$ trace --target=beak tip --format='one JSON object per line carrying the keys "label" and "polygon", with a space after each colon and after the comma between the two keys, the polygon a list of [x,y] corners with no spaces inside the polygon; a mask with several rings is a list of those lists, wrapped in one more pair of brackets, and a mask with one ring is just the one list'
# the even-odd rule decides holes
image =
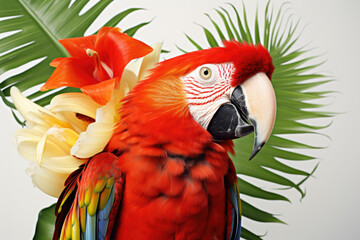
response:
{"label": "beak tip", "polygon": [[265,144],[265,142],[264,142],[257,144],[255,143],[253,150],[250,156],[249,161],[253,159],[262,148]]}

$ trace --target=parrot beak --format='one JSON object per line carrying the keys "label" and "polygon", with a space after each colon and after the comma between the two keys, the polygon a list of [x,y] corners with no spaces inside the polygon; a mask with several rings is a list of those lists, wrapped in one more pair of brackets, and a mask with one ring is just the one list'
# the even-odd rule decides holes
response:
{"label": "parrot beak", "polygon": [[245,116],[249,121],[255,130],[255,136],[253,149],[250,158],[250,160],[260,151],[270,136],[274,125],[276,114],[276,100],[275,93],[270,80],[265,73],[258,73],[248,79],[243,83],[235,88],[231,97],[231,101]]}
{"label": "parrot beak", "polygon": [[226,140],[238,138],[245,136],[254,131],[255,133],[254,146],[250,158],[250,160],[260,151],[270,136],[274,125],[276,113],[276,100],[274,90],[270,81],[266,74],[261,72],[251,77],[241,84],[241,85],[234,87],[230,97],[231,102],[221,105],[210,122],[208,130],[212,135],[215,140]]}

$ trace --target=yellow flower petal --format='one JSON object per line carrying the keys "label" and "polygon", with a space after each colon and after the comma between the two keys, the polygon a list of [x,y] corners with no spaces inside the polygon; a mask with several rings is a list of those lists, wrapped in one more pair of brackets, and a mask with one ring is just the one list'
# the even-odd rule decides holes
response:
{"label": "yellow flower petal", "polygon": [[[33,125],[42,125],[46,126],[46,125],[50,124],[47,122],[48,118],[54,119],[61,122],[65,120],[60,117],[62,116],[57,116],[46,109],[36,104],[22,95],[18,88],[14,87],[12,87],[10,91],[11,97],[13,101],[15,106],[26,121]],[[49,117],[44,120],[44,115],[48,116]]]}
{"label": "yellow flower petal", "polygon": [[38,143],[36,149],[36,159],[39,166],[41,166],[44,153],[47,137],[47,135],[44,135]]}
{"label": "yellow flower petal", "polygon": [[46,132],[42,132],[36,131],[32,129],[22,128],[24,129],[20,129],[16,130],[15,134],[14,135],[14,141],[16,145],[17,145],[24,141],[27,141],[36,139],[37,143],[39,141],[44,134]]}
{"label": "yellow flower petal", "polygon": [[60,112],[56,114],[61,114],[72,127],[72,130],[73,128],[75,132],[79,133],[85,131],[86,131],[86,129],[89,124],[89,122],[86,122],[78,118],[74,112]]}
{"label": "yellow flower petal", "polygon": [[114,124],[103,123],[97,122],[98,123],[93,123],[89,125],[87,131],[80,134],[77,142],[71,149],[71,155],[75,156],[79,158],[89,158],[100,152],[104,149],[111,137],[113,132]]}
{"label": "yellow flower petal", "polygon": [[59,119],[59,115],[57,116],[53,114],[44,112],[40,112],[40,115],[41,119],[45,120],[49,125],[50,126],[54,126],[54,125],[58,127],[65,128],[71,128],[71,125],[65,120],[61,120]]}
{"label": "yellow flower petal", "polygon": [[40,167],[34,164],[28,168],[26,172],[32,179],[35,186],[36,186],[42,191],[47,194],[56,198],[58,198],[61,193],[63,189],[65,180],[68,176],[68,174],[63,174],[54,172],[49,170],[45,168]]}
{"label": "yellow flower petal", "polygon": [[82,115],[88,116],[94,119],[96,118],[96,110],[102,106],[98,104],[88,96],[86,94],[80,93],[65,93],[55,96],[51,101],[49,110],[56,113],[63,112],[70,112],[84,114]]}
{"label": "yellow flower petal", "polygon": [[158,43],[153,45],[152,44],[153,51],[147,55],[143,58],[138,59],[128,64],[124,70],[121,80],[128,88],[127,90],[126,88],[126,93],[127,93],[136,85],[138,81],[145,79],[148,75],[149,74],[148,70],[153,68],[159,61],[160,54],[162,46],[162,43]]}
{"label": "yellow flower petal", "polygon": [[10,92],[10,94],[15,106],[19,112],[24,118],[31,112],[37,112],[43,110],[43,108],[36,104],[31,101],[22,95],[18,88],[14,87],[11,87]]}
{"label": "yellow flower petal", "polygon": [[51,128],[47,131],[47,135],[51,135],[55,137],[58,140],[72,147],[76,142],[78,138],[79,135],[74,130],[67,128],[60,128],[56,126]]}
{"label": "yellow flower petal", "polygon": [[36,152],[38,141],[22,141],[17,145],[17,149],[20,155],[24,158],[28,160],[36,162],[37,157]]}
{"label": "yellow flower petal", "polygon": [[159,43],[152,45],[153,51],[144,57],[142,62],[140,70],[138,76],[138,81],[141,80],[145,79],[149,74],[149,72],[148,70],[153,68],[159,62],[160,52],[161,54],[162,43]]}
{"label": "yellow flower petal", "polygon": [[[118,102],[117,97],[114,96],[106,105],[102,107],[97,110],[96,122],[90,124],[85,132],[80,133],[78,140],[71,150],[71,155],[75,156],[79,158],[89,158],[102,151],[105,147],[110,139],[112,135],[115,124],[118,120],[117,106]],[[118,88],[116,91],[120,91]]]}
{"label": "yellow flower petal", "polygon": [[53,157],[49,158],[46,162],[43,163],[42,167],[47,168],[47,169],[57,173],[62,173],[69,174],[78,169],[80,165],[81,165],[86,162],[69,155],[65,155],[67,156],[57,157]]}
{"label": "yellow flower petal", "polygon": [[59,144],[58,139],[53,139],[54,141],[49,137],[44,136],[40,137],[36,135],[31,136],[29,135],[22,135],[17,132],[17,136],[15,137],[19,154],[26,159],[34,162],[38,162],[42,164],[46,161],[52,157],[55,157],[69,155],[70,146],[64,148],[63,144]]}
{"label": "yellow flower petal", "polygon": [[[133,70],[125,68],[121,79],[120,84],[124,84],[125,91],[126,95],[136,84],[138,80],[138,78],[137,74],[135,74]],[[140,69],[140,65],[139,63],[139,67],[138,72]],[[133,65],[137,63],[132,63]],[[141,63],[140,61],[137,62]]]}

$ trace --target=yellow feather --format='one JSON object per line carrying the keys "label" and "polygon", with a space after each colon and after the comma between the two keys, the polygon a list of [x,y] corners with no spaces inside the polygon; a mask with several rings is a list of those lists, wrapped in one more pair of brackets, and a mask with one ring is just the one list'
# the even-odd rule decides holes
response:
{"label": "yellow feather", "polygon": [[107,182],[107,179],[105,178],[101,178],[100,180],[99,178],[94,188],[94,192],[96,193],[100,193],[104,188]]}
{"label": "yellow feather", "polygon": [[112,177],[108,179],[106,186],[106,188],[111,188],[113,186],[114,182],[114,178]]}
{"label": "yellow feather", "polygon": [[78,204],[79,208],[83,208],[85,204],[84,202],[85,200],[85,191],[81,191],[78,198]]}
{"label": "yellow feather", "polygon": [[107,203],[112,189],[110,188],[105,188],[101,194],[100,195],[99,206],[99,210],[103,210],[105,207]]}
{"label": "yellow feather", "polygon": [[72,217],[71,215],[66,219],[65,226],[65,235],[66,239],[71,239],[72,231],[72,226],[69,221],[69,219],[73,218]]}
{"label": "yellow feather", "polygon": [[88,206],[91,200],[91,199],[93,192],[93,188],[91,185],[89,188],[85,190],[84,204],[87,206]]}
{"label": "yellow feather", "polygon": [[76,219],[74,223],[73,222],[72,233],[72,239],[76,240],[80,240],[80,228],[78,216],[76,216]]}
{"label": "yellow feather", "polygon": [[95,215],[95,214],[97,210],[99,198],[99,194],[97,193],[93,193],[90,203],[87,208],[88,214],[91,216]]}
{"label": "yellow feather", "polygon": [[85,230],[86,220],[86,212],[85,207],[81,207],[83,208],[80,208],[80,221],[82,232],[86,231]]}

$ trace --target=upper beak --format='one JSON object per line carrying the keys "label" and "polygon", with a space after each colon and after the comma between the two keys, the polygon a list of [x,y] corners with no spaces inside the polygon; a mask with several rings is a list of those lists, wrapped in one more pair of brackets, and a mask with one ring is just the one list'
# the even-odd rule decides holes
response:
{"label": "upper beak", "polygon": [[251,77],[235,88],[232,94],[231,101],[244,115],[255,129],[255,136],[253,148],[250,158],[250,160],[259,152],[269,138],[271,134],[274,125],[276,114],[276,99],[274,90],[270,81],[266,74],[261,72]]}
{"label": "upper beak", "polygon": [[207,130],[211,133],[215,140],[225,140],[237,138],[245,136],[254,131],[255,132],[255,136],[253,148],[250,158],[250,160],[257,154],[264,145],[270,136],[274,125],[276,113],[276,100],[274,90],[270,81],[266,74],[261,72],[251,77],[240,85],[235,87],[232,92],[230,98],[231,103],[226,103],[220,106],[210,122]]}

